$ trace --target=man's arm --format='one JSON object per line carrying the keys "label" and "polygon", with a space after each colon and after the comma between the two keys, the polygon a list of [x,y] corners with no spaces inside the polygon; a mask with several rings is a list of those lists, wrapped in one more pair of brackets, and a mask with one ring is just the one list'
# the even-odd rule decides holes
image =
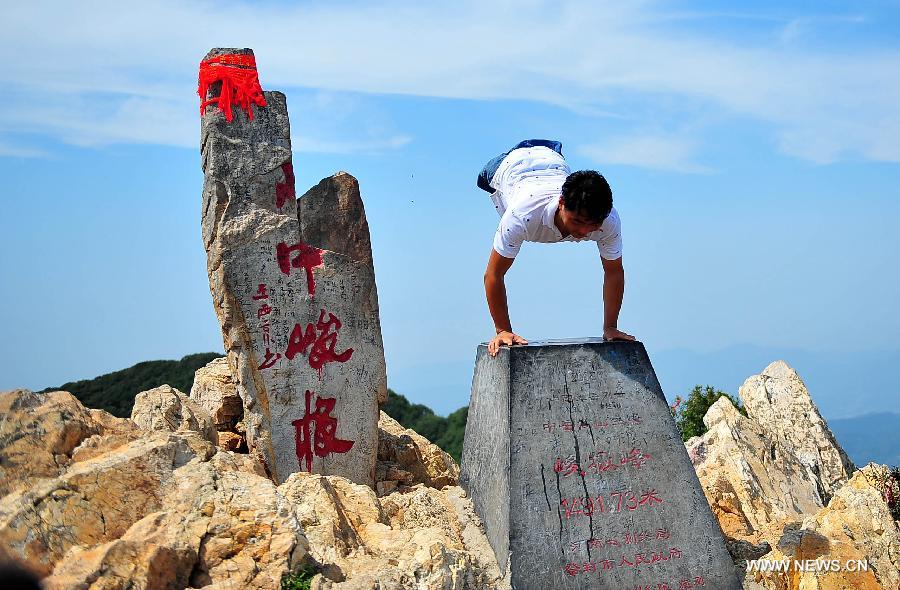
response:
{"label": "man's arm", "polygon": [[492,357],[497,355],[500,345],[527,344],[526,340],[513,333],[509,316],[507,298],[504,279],[505,275],[514,262],[514,258],[505,258],[492,249],[484,277],[486,295],[489,309],[495,325],[496,335],[489,343],[488,350]]}
{"label": "man's arm", "polygon": [[619,330],[617,326],[617,322],[623,299],[625,282],[624,275],[624,270],[621,257],[614,260],[607,260],[601,256],[602,265],[604,270],[603,296],[604,304],[604,318],[603,335],[606,340],[636,340],[633,336]]}

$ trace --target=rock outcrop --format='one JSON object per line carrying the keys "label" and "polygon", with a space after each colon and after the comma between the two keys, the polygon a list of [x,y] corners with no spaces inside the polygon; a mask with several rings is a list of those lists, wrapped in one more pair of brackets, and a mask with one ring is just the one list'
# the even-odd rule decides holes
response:
{"label": "rock outcrop", "polygon": [[900,528],[891,515],[877,482],[883,478],[884,467],[872,464],[853,474],[850,481],[837,490],[828,505],[795,526],[785,528],[776,548],[761,559],[773,561],[789,560],[831,562],[823,571],[801,571],[792,566],[787,573],[768,573],[755,575],[753,579],[764,587],[773,590],[793,589],[814,590],[875,590],[900,588]]}
{"label": "rock outcrop", "polygon": [[[251,49],[217,48],[210,51],[201,63],[201,73],[223,81],[202,87],[206,104],[201,117],[201,150],[204,175],[202,232],[213,304],[222,329],[223,342],[244,407],[244,426],[249,449],[263,460],[276,482],[283,483],[291,473],[302,471],[341,476],[373,487],[377,454],[378,401],[386,390],[386,376],[372,256],[360,261],[351,256],[361,248],[368,251],[368,237],[348,253],[328,250],[326,244],[337,243],[333,236],[349,237],[341,210],[322,209],[333,201],[337,208],[355,196],[358,206],[346,210],[360,216],[363,211],[358,189],[353,193],[344,190],[346,178],[340,178],[334,192],[326,189],[307,220],[307,205],[298,205],[291,156],[290,128],[286,98],[282,93],[258,90],[257,103],[229,111],[227,106],[232,79],[256,84],[256,62]],[[351,227],[361,231],[369,229],[363,218]],[[299,199],[314,204],[315,194]]]}
{"label": "rock outcrop", "polygon": [[419,483],[439,489],[448,486],[457,486],[459,479],[459,468],[450,455],[411,429],[406,429],[382,410],[379,421],[379,437],[378,460],[376,467],[376,489],[379,495],[389,493],[401,486],[412,486]]}
{"label": "rock outcrop", "polygon": [[208,413],[212,418],[215,428],[218,432],[235,431],[238,424],[243,418],[243,402],[238,393],[232,372],[225,356],[213,360],[195,372],[193,384],[190,393],[190,398]]}
{"label": "rock outcrop", "polygon": [[[798,374],[783,361],[777,361],[746,381],[739,392],[749,417],[742,416],[727,398],[721,398],[709,408],[703,420],[709,431],[687,442],[688,451],[708,499],[728,540],[729,549],[741,574],[746,573],[746,560],[758,559],[768,563],[783,562],[783,571],[747,573],[744,582],[746,589],[791,590],[884,589],[900,588],[900,529],[891,516],[882,486],[887,479],[885,467],[872,465],[854,473],[849,460],[823,420]],[[817,571],[803,571],[793,560],[828,562]],[[866,572],[852,566],[858,561],[870,564]]]}
{"label": "rock outcrop", "polygon": [[[148,429],[83,408],[75,398],[64,392],[41,395],[22,390],[0,393],[4,434],[0,466],[22,483],[0,497],[0,558],[17,560],[40,575],[47,590],[151,588],[278,589],[284,576],[299,571],[314,573],[313,588],[344,590],[367,589],[507,589],[470,501],[452,481],[453,468],[441,465],[432,444],[388,421],[394,435],[417,449],[406,457],[431,458],[427,464],[397,463],[418,476],[396,491],[378,497],[372,489],[337,476],[296,473],[280,486],[271,480],[255,456],[224,451],[210,443],[203,420],[142,419]],[[165,416],[169,404],[150,404]],[[442,490],[424,484],[425,476],[432,485],[445,484]],[[24,461],[30,453],[37,461]]]}
{"label": "rock outcrop", "polygon": [[240,452],[247,452],[246,434],[243,421],[244,415],[243,401],[240,396],[233,374],[226,357],[216,358],[195,372],[193,385],[189,397],[211,415],[218,438],[218,445],[225,450]]}
{"label": "rock outcrop", "polygon": [[764,431],[768,439],[783,446],[789,450],[814,473],[821,487],[820,493],[823,503],[827,502],[836,489],[846,482],[854,470],[854,466],[833,435],[815,405],[804,383],[795,370],[782,361],[774,361],[761,374],[748,378],[739,390],[739,395],[748,414]]}
{"label": "rock outcrop", "polygon": [[71,462],[73,453],[87,439],[101,432],[123,433],[135,428],[128,420],[117,418],[100,410],[87,410],[71,393],[59,391],[40,394],[21,389],[4,393],[0,398],[0,491],[0,498],[16,490],[27,489],[40,479],[55,477],[61,474]]}
{"label": "rock outcrop", "polygon": [[168,385],[164,385],[137,394],[132,411],[131,420],[139,427],[145,430],[153,430],[173,432],[182,431],[190,431],[199,433],[204,439],[216,445],[217,439],[216,430],[209,414],[186,395]]}
{"label": "rock outcrop", "polygon": [[696,437],[686,444],[707,498],[727,537],[756,544],[765,538],[769,529],[779,530],[784,523],[802,519],[804,515],[814,513],[823,506],[814,476],[803,463],[780,443],[769,440],[758,422],[740,415],[727,397],[721,397],[710,407],[703,420],[709,430],[701,437]]}

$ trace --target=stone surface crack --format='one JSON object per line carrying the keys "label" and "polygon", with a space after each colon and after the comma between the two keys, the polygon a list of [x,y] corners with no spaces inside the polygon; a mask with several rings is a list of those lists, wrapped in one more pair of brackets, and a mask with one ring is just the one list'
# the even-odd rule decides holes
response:
{"label": "stone surface crack", "polygon": [[[578,474],[581,479],[585,496],[585,502],[589,504],[590,495],[587,488],[584,468],[583,470],[580,454],[580,448],[577,436],[577,428],[575,428],[574,412],[573,410],[574,400],[569,394],[567,378],[563,373],[565,397],[568,403],[570,422],[572,425],[572,432],[575,450],[575,463],[578,470]],[[592,516],[593,510],[589,509],[587,513],[589,520],[589,528],[590,538],[593,539],[593,521]],[[591,556],[590,543],[587,543],[588,560]]]}

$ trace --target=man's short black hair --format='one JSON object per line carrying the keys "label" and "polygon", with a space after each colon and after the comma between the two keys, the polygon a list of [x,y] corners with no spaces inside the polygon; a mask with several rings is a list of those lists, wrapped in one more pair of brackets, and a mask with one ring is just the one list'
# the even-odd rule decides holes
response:
{"label": "man's short black hair", "polygon": [[562,187],[562,197],[565,208],[572,212],[586,217],[595,222],[602,222],[610,214],[613,204],[611,189],[604,176],[593,170],[582,170],[569,174]]}

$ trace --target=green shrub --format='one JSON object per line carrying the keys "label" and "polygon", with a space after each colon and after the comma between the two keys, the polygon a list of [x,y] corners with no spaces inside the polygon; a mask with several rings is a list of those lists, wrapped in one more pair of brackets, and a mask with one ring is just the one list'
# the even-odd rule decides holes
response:
{"label": "green shrub", "polygon": [[746,411],[738,399],[709,385],[704,386],[696,385],[689,394],[686,400],[677,395],[671,407],[671,411],[683,440],[686,441],[695,436],[700,436],[708,431],[702,419],[710,407],[721,397],[727,397],[741,414],[747,416]]}
{"label": "green shrub", "polygon": [[316,569],[308,566],[298,571],[284,575],[281,580],[281,590],[309,590],[311,586],[311,582],[313,578],[317,573]]}
{"label": "green shrub", "polygon": [[404,427],[415,431],[437,445],[459,462],[461,457],[468,407],[458,409],[445,418],[436,414],[429,408],[421,404],[412,404],[403,396],[389,389],[387,402],[382,408],[385,412]]}

